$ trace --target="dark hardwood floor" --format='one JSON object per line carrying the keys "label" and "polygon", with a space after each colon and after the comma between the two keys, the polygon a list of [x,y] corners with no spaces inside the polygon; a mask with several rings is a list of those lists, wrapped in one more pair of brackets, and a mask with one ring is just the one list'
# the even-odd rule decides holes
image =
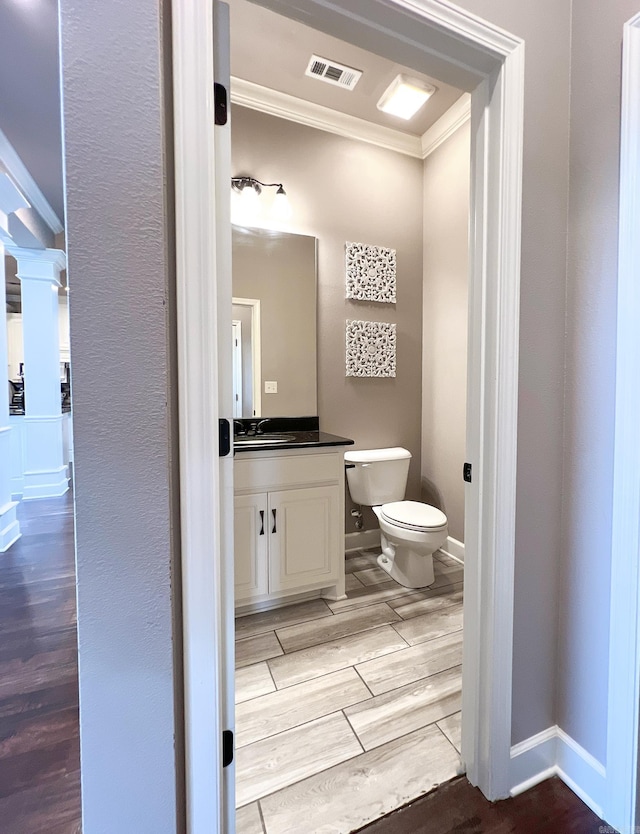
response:
{"label": "dark hardwood floor", "polygon": [[80,830],[80,772],[78,718],[78,687],[73,513],[73,498],[70,492],[61,498],[22,503],[18,509],[23,537],[4,554],[0,554],[0,831],[5,834],[78,834]]}
{"label": "dark hardwood floor", "polygon": [[551,778],[517,797],[494,803],[487,801],[478,789],[472,787],[464,777],[445,784],[413,803],[361,829],[359,834],[442,834],[600,834],[613,831],[599,818],[558,778]]}
{"label": "dark hardwood floor", "polygon": [[[62,498],[24,503],[19,508],[23,537],[6,554],[0,554],[0,833],[5,834],[80,834],[80,785],[74,544],[72,493]],[[598,834],[603,823],[558,779],[551,779],[516,798],[491,804],[463,778],[447,783],[421,799],[360,830],[365,834],[528,834]]]}

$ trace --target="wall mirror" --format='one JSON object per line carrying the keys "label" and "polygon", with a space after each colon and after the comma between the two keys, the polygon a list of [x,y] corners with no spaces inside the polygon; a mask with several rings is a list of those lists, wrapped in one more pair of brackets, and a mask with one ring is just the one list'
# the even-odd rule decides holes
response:
{"label": "wall mirror", "polygon": [[262,229],[232,226],[233,351],[234,417],[286,417],[317,415],[316,312],[317,241],[315,237]]}

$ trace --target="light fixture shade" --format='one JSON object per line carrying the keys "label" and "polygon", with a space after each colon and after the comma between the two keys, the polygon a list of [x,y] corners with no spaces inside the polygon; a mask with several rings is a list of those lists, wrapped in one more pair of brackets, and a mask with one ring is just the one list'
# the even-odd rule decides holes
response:
{"label": "light fixture shade", "polygon": [[233,184],[232,191],[231,216],[233,222],[243,225],[253,225],[260,214],[260,190],[259,186],[255,187],[249,178],[245,178]]}
{"label": "light fixture shade", "polygon": [[279,220],[287,220],[291,218],[292,211],[289,199],[281,184],[274,197],[273,206],[273,210],[275,217]]}
{"label": "light fixture shade", "polygon": [[[286,192],[282,183],[274,182],[268,183],[262,182],[253,177],[243,175],[231,177],[231,216],[232,222],[244,225],[262,225],[264,221],[269,222],[269,215],[280,221],[287,220],[291,217],[291,209]],[[265,204],[261,198],[264,189],[277,188],[272,202]]]}
{"label": "light fixture shade", "polygon": [[400,74],[392,82],[383,94],[377,104],[378,109],[406,120],[410,119],[416,114],[431,95],[435,92],[437,88],[423,81]]}

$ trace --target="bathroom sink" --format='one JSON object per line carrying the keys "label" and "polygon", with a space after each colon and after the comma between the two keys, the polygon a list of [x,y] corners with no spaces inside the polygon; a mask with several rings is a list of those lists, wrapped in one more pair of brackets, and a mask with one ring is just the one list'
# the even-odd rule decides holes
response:
{"label": "bathroom sink", "polygon": [[237,445],[249,446],[271,444],[290,443],[296,440],[295,435],[283,433],[263,433],[259,435],[243,436],[238,436],[234,437],[234,444]]}

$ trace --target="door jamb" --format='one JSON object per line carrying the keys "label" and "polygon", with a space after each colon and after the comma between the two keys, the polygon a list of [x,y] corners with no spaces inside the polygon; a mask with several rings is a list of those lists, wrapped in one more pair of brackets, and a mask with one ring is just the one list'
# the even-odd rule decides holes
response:
{"label": "door jamb", "polygon": [[222,732],[228,726],[226,713],[228,625],[224,616],[225,577],[221,513],[226,501],[218,440],[218,421],[225,409],[218,383],[218,251],[221,236],[216,197],[216,178],[214,78],[214,4],[208,1],[189,3],[171,0],[172,32],[176,238],[176,268],[179,422],[182,602],[184,701],[184,731],[186,832],[221,834],[227,830],[229,781],[223,769]]}
{"label": "door jamb", "polygon": [[637,275],[640,258],[640,238],[637,231],[640,218],[640,104],[637,81],[640,76],[640,13],[626,23],[623,30],[619,220],[617,330],[612,539],[606,765],[607,787],[602,814],[617,831],[634,831],[636,826],[639,723],[640,669],[640,447],[638,432],[640,421],[640,390],[637,379],[637,358],[640,353],[640,286]]}

